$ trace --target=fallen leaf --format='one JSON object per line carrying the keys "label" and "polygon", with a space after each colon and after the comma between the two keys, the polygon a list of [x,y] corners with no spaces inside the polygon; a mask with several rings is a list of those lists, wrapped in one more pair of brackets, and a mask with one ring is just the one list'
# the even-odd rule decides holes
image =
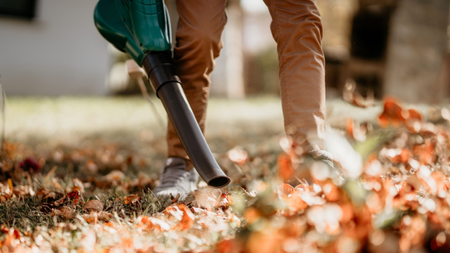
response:
{"label": "fallen leaf", "polygon": [[95,211],[99,212],[103,210],[104,204],[99,200],[94,199],[94,200],[87,201],[84,207],[85,210],[88,211]]}
{"label": "fallen leaf", "polygon": [[13,184],[11,179],[10,178],[7,180],[10,192],[13,192]]}
{"label": "fallen leaf", "polygon": [[53,184],[55,188],[59,189],[60,191],[64,191],[63,187],[59,184],[55,178],[52,179],[52,184]]}
{"label": "fallen leaf", "polygon": [[73,185],[72,190],[73,191],[79,191],[80,193],[84,193],[85,190],[84,187],[83,183],[77,178],[72,178],[71,181]]}
{"label": "fallen leaf", "polygon": [[23,160],[23,161],[19,163],[19,167],[23,169],[24,171],[28,171],[31,173],[36,173],[40,171],[41,167],[39,163],[39,161],[34,158],[30,157],[28,157]]}
{"label": "fallen leaf", "polygon": [[138,219],[138,223],[140,223],[146,225],[148,229],[154,229],[158,231],[167,231],[171,228],[169,224],[166,222],[160,219],[152,217],[144,216],[143,216]]}
{"label": "fallen leaf", "polygon": [[112,216],[112,214],[108,212],[104,211],[100,211],[102,212],[98,212],[98,219],[102,221],[109,221]]}
{"label": "fallen leaf", "polygon": [[72,191],[68,193],[67,192],[67,197],[71,199],[72,200],[78,200],[80,197],[80,192],[78,191]]}
{"label": "fallen leaf", "polygon": [[135,205],[136,204],[142,199],[137,195],[133,194],[131,195],[129,195],[124,198],[124,203],[128,205],[131,204]]}
{"label": "fallen leaf", "polygon": [[229,159],[233,162],[239,165],[244,165],[247,163],[248,159],[248,155],[247,151],[244,150],[239,148],[236,148],[229,150],[227,153]]}
{"label": "fallen leaf", "polygon": [[293,177],[294,173],[294,168],[293,168],[290,156],[287,154],[282,154],[278,156],[278,169],[279,175],[283,181],[287,181],[291,179]]}
{"label": "fallen leaf", "polygon": [[58,216],[67,219],[72,219],[74,217],[73,212],[74,214],[74,210],[72,208],[65,206],[64,206],[59,209],[54,209],[51,214],[51,216]]}
{"label": "fallen leaf", "polygon": [[121,181],[123,180],[125,176],[123,172],[119,171],[116,170],[111,172],[105,176],[104,177],[105,180],[109,182],[117,181]]}
{"label": "fallen leaf", "polygon": [[280,197],[290,197],[294,190],[293,186],[292,186],[288,184],[284,183],[280,185],[278,189],[278,193]]}
{"label": "fallen leaf", "polygon": [[0,196],[0,203],[4,202],[10,199],[11,197],[10,195],[5,193],[1,193]]}
{"label": "fallen leaf", "polygon": [[181,230],[181,231],[189,229],[192,225],[194,223],[195,217],[189,208],[184,204],[183,203],[179,203],[177,206],[183,213],[181,220],[175,228],[176,229]]}

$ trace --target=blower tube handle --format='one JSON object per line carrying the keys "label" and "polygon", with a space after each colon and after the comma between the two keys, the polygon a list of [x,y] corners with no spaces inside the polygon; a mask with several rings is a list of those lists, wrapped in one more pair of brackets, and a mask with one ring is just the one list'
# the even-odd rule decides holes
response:
{"label": "blower tube handle", "polygon": [[152,52],[146,55],[143,62],[143,66],[156,93],[162,102],[172,124],[180,139],[182,144],[195,168],[208,185],[214,187],[219,188],[224,187],[229,184],[231,180],[221,169],[214,158],[209,148],[198,124],[186,98],[180,80],[175,72],[170,51],[164,51],[162,52]]}

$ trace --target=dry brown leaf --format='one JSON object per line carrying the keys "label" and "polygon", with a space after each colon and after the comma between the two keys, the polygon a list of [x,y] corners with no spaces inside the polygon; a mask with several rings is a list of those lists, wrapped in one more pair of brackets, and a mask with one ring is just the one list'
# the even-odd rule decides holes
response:
{"label": "dry brown leaf", "polygon": [[121,181],[123,180],[125,176],[123,172],[119,171],[115,170],[117,171],[113,171],[108,174],[104,176],[104,179],[109,182],[117,181]]}
{"label": "dry brown leaf", "polygon": [[92,223],[97,223],[98,221],[98,216],[97,212],[92,212],[89,214],[83,214],[82,217],[87,221],[85,222]]}
{"label": "dry brown leaf", "polygon": [[56,199],[57,195],[57,193],[53,191],[50,191],[44,188],[40,188],[36,194],[39,199],[39,200],[51,198]]}
{"label": "dry brown leaf", "polygon": [[52,179],[52,185],[53,183],[54,187],[61,191],[64,191],[64,188],[59,184],[55,178]]}
{"label": "dry brown leaf", "polygon": [[86,170],[91,173],[96,173],[98,171],[98,167],[94,161],[92,160],[88,160],[85,165]]}
{"label": "dry brown leaf", "polygon": [[99,212],[103,210],[104,204],[99,200],[95,199],[87,202],[86,203],[84,207],[85,210],[88,211],[94,211]]}
{"label": "dry brown leaf", "polygon": [[56,201],[54,203],[55,206],[59,206],[63,204],[67,199],[67,196],[65,195]]}
{"label": "dry brown leaf", "polygon": [[71,208],[67,206],[64,206],[59,209],[54,209],[51,214],[51,216],[56,216],[61,217],[67,219],[72,219],[74,217],[73,212],[74,214],[74,210]]}
{"label": "dry brown leaf", "polygon": [[14,195],[23,196],[35,194],[30,186],[19,185],[21,186],[16,186],[13,190]]}
{"label": "dry brown leaf", "polygon": [[179,198],[180,200],[181,194],[179,193],[175,196],[174,197],[171,193],[170,196],[171,200],[172,198],[171,202],[174,203],[178,202]]}
{"label": "dry brown leaf", "polygon": [[104,221],[106,222],[110,220],[112,216],[112,214],[108,212],[104,211],[96,212],[92,211],[91,213],[87,214],[83,214],[82,217],[89,223],[96,223],[99,221]]}
{"label": "dry brown leaf", "polygon": [[138,203],[141,199],[138,195],[132,194],[133,195],[129,195],[125,197],[123,201],[124,201],[125,204],[130,205],[128,204],[132,204],[134,205]]}
{"label": "dry brown leaf", "polygon": [[73,183],[72,191],[80,191],[80,193],[84,193],[85,191],[83,183],[78,179],[77,178],[73,178],[72,180],[71,178],[72,185]]}
{"label": "dry brown leaf", "polygon": [[1,193],[0,196],[0,203],[4,202],[10,199],[11,197],[10,195],[5,193]]}
{"label": "dry brown leaf", "polygon": [[102,221],[109,221],[111,219],[112,215],[111,213],[104,211],[102,211],[98,213],[98,219]]}

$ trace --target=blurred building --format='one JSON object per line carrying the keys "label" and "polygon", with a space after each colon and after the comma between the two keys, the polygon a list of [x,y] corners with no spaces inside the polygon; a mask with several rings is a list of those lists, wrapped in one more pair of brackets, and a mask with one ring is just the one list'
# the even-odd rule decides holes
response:
{"label": "blurred building", "polygon": [[[343,86],[350,80],[357,83],[359,92],[363,94],[373,91],[378,98],[391,95],[408,102],[442,102],[450,96],[450,58],[448,52],[448,33],[450,0],[319,0],[318,4],[322,17],[324,32],[323,46],[326,59],[326,83],[329,97],[340,96]],[[92,16],[96,1],[88,0],[0,0],[0,81],[9,95],[91,95],[135,93],[139,91],[135,82],[128,77],[124,62],[128,57],[107,44],[95,29]],[[211,95],[235,98],[262,93],[279,94],[278,57],[270,29],[271,17],[262,0],[228,0],[227,10],[228,22],[223,35],[224,46],[212,76]],[[176,11],[175,0],[165,0],[171,16],[172,30],[175,31],[178,18]]]}
{"label": "blurred building", "polygon": [[438,103],[445,101],[449,98],[450,75],[450,61],[448,47],[448,39],[450,34],[449,23],[449,18],[450,0],[429,0],[425,1],[419,0],[398,1],[398,2],[392,18],[391,29],[389,34],[387,59],[384,87],[385,94],[389,94],[409,102]]}
{"label": "blurred building", "polygon": [[450,82],[450,66],[448,49],[450,0],[431,0],[427,1],[415,0],[324,0],[319,2],[323,20],[325,38],[324,47],[327,63],[327,86],[339,94],[346,82],[350,80],[357,82],[359,92],[364,94],[372,90],[377,97],[392,96],[406,102],[440,103],[448,99]]}
{"label": "blurred building", "polygon": [[109,70],[107,43],[98,33],[93,24],[93,12],[96,1],[85,0],[0,0],[0,81],[8,95],[106,95],[105,80]]}

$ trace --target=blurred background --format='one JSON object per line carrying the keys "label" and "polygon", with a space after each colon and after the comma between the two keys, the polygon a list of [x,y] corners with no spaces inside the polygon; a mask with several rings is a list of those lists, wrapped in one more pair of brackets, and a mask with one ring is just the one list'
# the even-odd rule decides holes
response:
{"label": "blurred background", "polygon": [[[324,30],[323,48],[326,56],[326,84],[329,98],[340,97],[345,83],[356,82],[358,91],[363,95],[374,92],[376,99],[391,95],[405,102],[442,103],[450,96],[449,17],[449,0],[317,0],[322,17]],[[0,78],[7,95],[34,96],[88,95],[97,96],[139,93],[138,85],[128,77],[124,62],[128,58],[108,44],[95,29],[92,18],[96,0],[0,0]],[[270,15],[262,0],[229,0],[227,9],[228,21],[223,37],[225,45],[212,76],[213,81],[211,97],[239,98],[261,94],[279,94],[276,45],[270,32]],[[176,29],[177,18],[175,0],[165,0],[171,15],[173,30]]]}

